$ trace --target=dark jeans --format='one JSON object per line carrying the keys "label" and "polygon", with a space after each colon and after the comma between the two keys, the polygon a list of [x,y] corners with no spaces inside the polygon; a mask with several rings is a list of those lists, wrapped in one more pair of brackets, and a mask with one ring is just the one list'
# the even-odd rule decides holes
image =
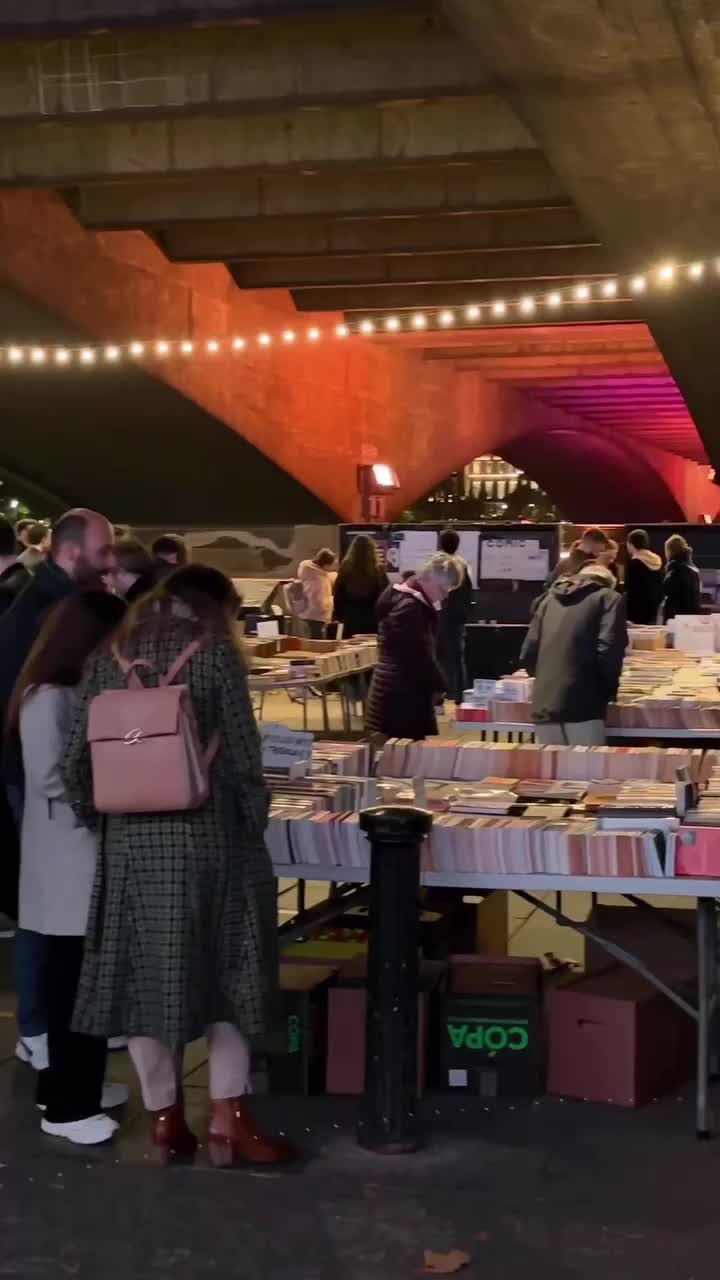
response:
{"label": "dark jeans", "polygon": [[38,1102],[46,1104],[46,1118],[55,1123],[65,1123],[86,1118],[100,1113],[107,1054],[107,1040],[72,1031],[71,1026],[84,952],[84,938],[80,937],[47,936],[49,962],[48,979],[48,1030],[49,1068],[41,1074],[38,1084]]}
{"label": "dark jeans", "polygon": [[441,624],[438,633],[438,661],[446,680],[446,691],[449,698],[457,703],[461,702],[466,683],[465,648],[465,632],[464,625],[459,628],[450,628]]}

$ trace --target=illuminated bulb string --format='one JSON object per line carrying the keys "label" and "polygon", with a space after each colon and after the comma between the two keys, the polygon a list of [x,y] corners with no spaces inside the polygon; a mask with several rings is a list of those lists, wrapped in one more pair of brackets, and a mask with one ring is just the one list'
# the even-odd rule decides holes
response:
{"label": "illuminated bulb string", "polygon": [[557,313],[568,307],[569,318],[576,319],[592,303],[613,302],[624,296],[639,297],[649,292],[666,294],[682,284],[697,284],[710,277],[720,277],[720,258],[682,263],[667,261],[645,272],[624,276],[598,277],[566,286],[517,297],[498,297],[482,304],[473,302],[457,307],[434,307],[364,318],[359,321],[301,328],[217,338],[133,340],[106,344],[23,345],[18,343],[0,345],[0,365],[65,368],[116,365],[126,360],[165,361],[172,358],[211,358],[230,353],[236,354],[280,347],[315,346],[323,341],[362,336],[368,337],[488,325],[500,322],[508,324],[531,316],[540,322],[544,313]]}

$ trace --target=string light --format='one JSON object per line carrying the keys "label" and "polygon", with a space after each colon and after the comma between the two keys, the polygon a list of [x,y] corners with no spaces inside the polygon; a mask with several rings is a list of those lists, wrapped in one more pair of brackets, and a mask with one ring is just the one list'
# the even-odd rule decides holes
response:
{"label": "string light", "polygon": [[[595,298],[616,299],[624,290],[638,296],[653,287],[668,287],[683,279],[698,282],[712,270],[720,276],[720,257],[681,263],[668,261],[658,264],[649,271],[621,278],[610,277],[590,282],[581,282],[546,292],[499,299],[485,305],[470,303],[458,310],[451,308],[432,308],[405,316],[396,313],[336,324],[325,332],[341,340],[355,335],[372,336],[380,330],[392,335],[406,330],[424,331],[432,328],[447,329],[458,323],[478,324],[484,316],[487,320],[512,322],[511,310],[515,310],[526,316],[532,316],[541,304],[556,311],[569,301],[588,302]],[[304,334],[290,328],[276,332],[258,332],[249,339],[241,337],[219,339],[211,338],[196,342],[186,339],[162,339],[146,342],[135,339],[123,343],[49,346],[10,344],[0,347],[0,359],[7,365],[19,366],[25,363],[38,366],[51,362],[58,367],[70,367],[76,360],[83,366],[121,362],[127,355],[137,360],[149,353],[159,357],[205,355],[214,356],[224,350],[244,351],[252,341],[263,347],[270,347],[275,340],[291,346],[300,336],[313,343],[321,339],[324,330],[312,325]]]}

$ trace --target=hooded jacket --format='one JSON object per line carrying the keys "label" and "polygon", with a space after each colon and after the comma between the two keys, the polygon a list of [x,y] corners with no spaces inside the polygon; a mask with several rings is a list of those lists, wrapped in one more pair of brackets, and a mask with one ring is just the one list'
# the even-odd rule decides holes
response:
{"label": "hooded jacket", "polygon": [[662,612],[664,623],[678,615],[695,615],[701,613],[701,589],[699,572],[692,562],[690,553],[668,560],[663,583],[664,595]]}
{"label": "hooded jacket", "polygon": [[333,619],[333,589],[335,574],[317,565],[311,559],[300,562],[297,578],[303,585],[305,596],[305,605],[296,613],[300,618],[309,621],[328,623]]}
{"label": "hooded jacket", "polygon": [[608,705],[617,694],[627,639],[625,601],[608,583],[608,576],[601,571],[595,576],[586,574],[558,579],[541,600],[533,617],[520,657],[520,663],[535,678],[532,707],[533,720],[540,723],[604,720]]}
{"label": "hooded jacket", "polygon": [[648,549],[638,551],[629,559],[625,574],[625,590],[628,622],[638,625],[653,625],[657,623],[664,593],[663,580],[663,563],[660,556]]}

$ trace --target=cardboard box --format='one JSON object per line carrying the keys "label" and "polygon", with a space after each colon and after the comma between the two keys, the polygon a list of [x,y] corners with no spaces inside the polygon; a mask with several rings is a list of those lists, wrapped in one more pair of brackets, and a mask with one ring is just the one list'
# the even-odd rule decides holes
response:
{"label": "cardboard box", "polygon": [[337,967],[317,964],[280,963],[280,995],[282,1015],[268,1049],[268,1083],[270,1093],[287,1094],[299,1094],[320,1093],[324,1091],[328,986],[337,974]]}
{"label": "cardboard box", "polygon": [[532,1096],[544,1090],[544,1041],[542,1011],[542,971],[538,959],[519,957],[452,956],[450,963],[447,994],[443,999],[439,1022],[441,1077],[443,1087],[488,1096]]}
{"label": "cardboard box", "polygon": [[695,1032],[694,1022],[685,1013],[643,979],[619,965],[603,973],[584,978],[547,994],[547,1086],[550,1093],[634,1108],[687,1079],[693,1072]]}
{"label": "cardboard box", "polygon": [[675,874],[679,876],[692,876],[706,878],[720,877],[720,828],[700,826],[682,826],[677,834]]}
{"label": "cardboard box", "polygon": [[[639,958],[657,975],[671,984],[680,984],[694,979],[697,973],[696,922],[694,905],[686,908],[665,908],[651,911],[631,906],[598,905],[592,909],[587,920],[589,927]],[[585,975],[604,972],[616,966],[617,961],[598,943],[586,938],[585,949]]]}
{"label": "cardboard box", "polygon": [[[366,973],[356,964],[355,972],[348,965],[328,993],[326,1091],[330,1094],[360,1094],[364,1091],[366,1068],[366,1020],[367,1006]],[[425,1090],[427,1053],[431,1003],[437,979],[432,970],[420,976],[421,989],[418,994],[418,1094],[422,1095]]]}

